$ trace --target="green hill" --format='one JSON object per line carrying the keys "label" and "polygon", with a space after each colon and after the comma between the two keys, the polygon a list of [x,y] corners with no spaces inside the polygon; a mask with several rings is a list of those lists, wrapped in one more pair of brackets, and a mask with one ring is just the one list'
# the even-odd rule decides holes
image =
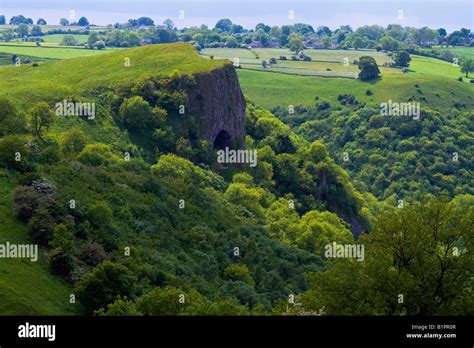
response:
{"label": "green hill", "polygon": [[[0,70],[0,94],[16,100],[21,104],[25,104],[40,100],[54,103],[59,101],[63,98],[77,95],[102,87],[121,85],[126,85],[133,81],[152,76],[159,76],[166,77],[176,69],[181,75],[187,75],[207,72],[227,64],[226,60],[216,61],[202,59],[190,44],[177,43],[169,45],[153,45],[124,50],[119,50],[95,56],[69,59],[58,62],[40,63],[38,67],[34,67],[30,64],[19,67],[8,67]],[[130,63],[129,67],[125,66],[126,61]]]}

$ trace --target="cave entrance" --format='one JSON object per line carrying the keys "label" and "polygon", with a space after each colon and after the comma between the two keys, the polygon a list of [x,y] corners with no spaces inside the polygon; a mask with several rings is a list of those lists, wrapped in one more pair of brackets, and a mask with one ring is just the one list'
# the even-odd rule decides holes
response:
{"label": "cave entrance", "polygon": [[231,136],[227,131],[223,130],[221,130],[215,139],[214,144],[214,149],[221,150],[225,149],[227,147],[228,149],[231,145],[231,140],[232,140]]}

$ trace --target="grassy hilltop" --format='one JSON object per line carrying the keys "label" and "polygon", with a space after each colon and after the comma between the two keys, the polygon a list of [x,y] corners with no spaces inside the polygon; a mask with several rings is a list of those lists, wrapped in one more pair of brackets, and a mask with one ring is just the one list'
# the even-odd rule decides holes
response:
{"label": "grassy hilltop", "polygon": [[[59,62],[50,62],[40,63],[38,67],[27,64],[17,67],[6,67],[0,70],[0,94],[16,100],[21,104],[42,100],[47,101],[57,101],[63,97],[73,96],[100,87],[114,86],[152,76],[167,76],[175,70],[185,75],[207,72],[224,65],[227,61],[211,61],[200,58],[191,45],[179,43],[170,45],[154,45],[124,50],[110,51],[106,54],[64,60]],[[125,67],[126,58],[130,60],[130,67]]]}

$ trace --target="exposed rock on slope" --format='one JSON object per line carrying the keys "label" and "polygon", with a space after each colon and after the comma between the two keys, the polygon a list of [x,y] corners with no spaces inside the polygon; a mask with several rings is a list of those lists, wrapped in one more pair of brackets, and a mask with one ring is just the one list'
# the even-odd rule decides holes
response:
{"label": "exposed rock on slope", "polygon": [[246,102],[240,87],[239,81],[235,70],[233,66],[229,64],[221,68],[202,74],[195,75],[196,84],[188,91],[189,103],[189,112],[198,117],[200,137],[213,143],[216,148],[231,147],[243,143],[245,136],[245,116]]}

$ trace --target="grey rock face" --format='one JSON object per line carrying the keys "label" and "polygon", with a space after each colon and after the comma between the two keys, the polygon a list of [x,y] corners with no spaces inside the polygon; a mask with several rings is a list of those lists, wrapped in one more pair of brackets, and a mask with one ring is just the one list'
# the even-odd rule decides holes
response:
{"label": "grey rock face", "polygon": [[199,74],[194,77],[196,84],[187,91],[189,100],[188,109],[190,113],[198,118],[199,132],[201,139],[207,140],[219,148],[227,146],[232,147],[238,146],[243,143],[245,136],[245,116],[246,102],[240,87],[236,71],[233,66],[230,64],[222,68],[217,69],[205,74]]}

